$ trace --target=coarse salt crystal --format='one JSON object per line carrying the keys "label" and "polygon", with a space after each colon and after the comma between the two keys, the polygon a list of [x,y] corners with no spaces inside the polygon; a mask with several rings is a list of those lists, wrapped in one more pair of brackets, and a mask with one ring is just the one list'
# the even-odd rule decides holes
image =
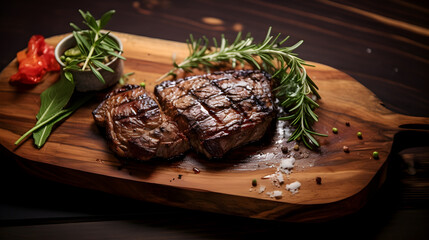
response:
{"label": "coarse salt crystal", "polygon": [[280,187],[280,185],[284,183],[284,179],[282,173],[278,171],[276,173],[269,175],[270,177],[270,179],[274,186],[279,187]]}
{"label": "coarse salt crystal", "polygon": [[263,160],[268,162],[276,159],[276,154],[272,153],[261,153],[257,155],[254,156],[259,160]]}
{"label": "coarse salt crystal", "polygon": [[301,188],[301,183],[297,181],[294,182],[286,185],[286,190],[290,191],[293,194],[298,193],[300,186]]}
{"label": "coarse salt crystal", "polygon": [[315,101],[317,100],[317,96],[316,95],[312,95],[311,98],[314,102]]}
{"label": "coarse salt crystal", "polygon": [[270,179],[274,176],[276,175],[274,174],[269,174],[271,175],[267,175],[261,178],[262,179]]}
{"label": "coarse salt crystal", "polygon": [[265,191],[266,187],[263,185],[261,185],[259,189],[259,193],[263,193]]}
{"label": "coarse salt crystal", "polygon": [[282,197],[282,191],[278,190],[276,190],[272,192],[271,191],[270,196],[271,198],[275,198],[278,199]]}
{"label": "coarse salt crystal", "polygon": [[290,158],[282,159],[280,164],[278,168],[278,170],[286,174],[290,174],[292,170],[290,169],[294,168],[295,158],[293,157],[288,157]]}
{"label": "coarse salt crystal", "polygon": [[289,128],[285,128],[284,132],[284,136],[285,138],[289,138],[293,133],[293,131]]}
{"label": "coarse salt crystal", "polygon": [[281,184],[285,183],[284,182],[284,179],[282,173],[279,171],[277,171],[275,177],[276,175],[276,180]]}

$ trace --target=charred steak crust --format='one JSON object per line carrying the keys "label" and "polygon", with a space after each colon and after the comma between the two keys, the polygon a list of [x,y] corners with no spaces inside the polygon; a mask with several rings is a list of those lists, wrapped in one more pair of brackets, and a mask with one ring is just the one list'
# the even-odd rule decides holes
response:
{"label": "charred steak crust", "polygon": [[253,141],[259,140],[264,134],[270,123],[276,114],[276,110],[272,94],[272,84],[270,75],[262,71],[254,70],[231,70],[228,71],[189,77],[182,79],[167,81],[163,82],[155,87],[155,94],[164,112],[179,124],[179,129],[189,138],[193,148],[211,158],[218,158],[223,156],[227,151]]}
{"label": "charred steak crust", "polygon": [[[98,106],[92,113],[95,121],[98,126],[104,127],[106,122],[105,113],[106,115],[106,110],[111,107],[113,107],[112,104],[120,105],[120,104],[131,101],[135,100],[139,95],[142,92],[136,91],[138,92],[131,91],[129,91],[139,87],[138,85],[126,85],[122,87],[112,90],[110,93],[106,94],[102,103],[98,105]],[[109,100],[108,99],[116,95],[124,92],[128,92],[128,93],[120,98],[118,99],[121,101],[114,103],[113,101]]]}
{"label": "charred steak crust", "polygon": [[157,103],[144,88],[137,85],[126,85],[107,94],[104,100],[93,112],[93,116],[96,124],[105,128],[110,148],[119,156],[142,160],[146,160],[157,157],[164,158],[172,158],[185,152],[190,148],[189,143],[186,137],[178,128],[177,123],[173,121],[161,111]]}

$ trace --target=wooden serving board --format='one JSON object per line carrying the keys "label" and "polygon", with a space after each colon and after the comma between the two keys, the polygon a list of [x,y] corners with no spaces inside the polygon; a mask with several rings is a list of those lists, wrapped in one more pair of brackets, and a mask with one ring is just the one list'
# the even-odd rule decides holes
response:
{"label": "wooden serving board", "polygon": [[[307,221],[318,221],[335,218],[349,214],[361,208],[384,181],[388,156],[392,146],[394,136],[403,124],[429,124],[428,118],[412,117],[396,114],[384,108],[374,94],[345,73],[322,64],[314,63],[315,68],[308,68],[308,73],[319,87],[322,98],[319,102],[320,107],[316,112],[321,119],[315,125],[315,130],[330,136],[317,138],[322,143],[319,151],[309,151],[302,146],[299,151],[292,150],[286,155],[279,149],[286,140],[284,126],[274,126],[261,141],[233,151],[224,159],[216,161],[209,160],[191,151],[182,158],[166,161],[133,162],[119,159],[108,149],[104,134],[94,123],[91,112],[101,100],[103,93],[81,108],[54,130],[44,147],[39,150],[34,147],[32,137],[18,147],[13,144],[19,137],[34,125],[40,102],[39,94],[55,81],[59,74],[48,74],[43,82],[33,87],[11,86],[8,78],[17,71],[17,63],[14,59],[0,74],[0,143],[28,172],[44,178],[76,186],[173,206],[257,218],[302,222]],[[135,72],[129,83],[146,82],[147,89],[152,90],[156,84],[155,80],[171,68],[172,55],[176,54],[178,61],[187,55],[187,47],[181,43],[119,33],[114,33],[124,42],[125,72]],[[274,173],[280,160],[290,155],[297,159],[293,172],[285,177],[285,183],[279,187],[263,177]],[[285,190],[285,185],[298,180],[302,185],[298,193],[292,194]],[[272,198],[265,193],[280,189],[284,193],[281,199]],[[46,39],[53,46],[62,39],[64,35]],[[372,158],[373,151],[378,151],[380,156],[378,160]],[[258,187],[252,188],[252,179],[257,179]],[[263,193],[258,192],[260,185],[267,186]],[[355,134],[362,131],[363,138],[359,140]],[[350,153],[343,152],[343,146],[349,146]],[[322,178],[322,184],[316,184],[316,177]],[[338,128],[338,135],[331,132],[333,127]],[[195,174],[194,167],[199,168],[200,172]],[[290,149],[295,143],[287,143]]]}

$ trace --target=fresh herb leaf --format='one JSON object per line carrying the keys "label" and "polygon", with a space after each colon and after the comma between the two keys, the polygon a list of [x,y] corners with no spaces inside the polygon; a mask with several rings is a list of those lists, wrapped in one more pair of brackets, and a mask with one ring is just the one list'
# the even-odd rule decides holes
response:
{"label": "fresh herb leaf", "polygon": [[[75,88],[74,81],[70,81],[63,75],[57,82],[47,89],[41,94],[41,106],[39,112],[36,116],[38,120],[33,128],[32,128],[20,137],[14,144],[17,145],[30,134],[33,134],[34,142],[39,149],[43,146],[51,132],[54,125],[70,115],[84,103],[89,100],[92,96],[90,93],[80,97],[75,101],[69,101],[72,97]],[[68,104],[68,108],[64,109]]]}
{"label": "fresh herb leaf", "polygon": [[135,72],[128,72],[130,73],[126,73],[122,75],[119,81],[119,84],[122,85],[126,84],[126,82],[128,82],[129,77],[135,74],[133,73]]}
{"label": "fresh herb leaf", "polygon": [[81,34],[81,33],[73,31],[73,35],[77,43],[77,45],[82,54],[87,55],[89,51],[87,50],[90,48],[90,44],[87,41]]}
{"label": "fresh herb leaf", "polygon": [[113,40],[110,36],[109,36],[105,38],[103,43],[109,46],[115,50],[119,52],[121,52],[121,50],[117,42]]}
{"label": "fresh herb leaf", "polygon": [[[73,93],[74,89],[74,82],[70,81],[65,77],[61,77],[56,83],[42,93],[40,97],[41,99],[41,106],[39,112],[36,116],[38,120],[36,124],[44,121],[52,116],[56,113],[60,111],[69,101]],[[33,133],[33,137],[36,145],[39,149],[43,144],[41,143],[45,141],[51,132],[53,124],[48,124]]]}
{"label": "fresh herb leaf", "polygon": [[81,30],[78,26],[73,23],[68,24],[73,28],[76,30],[74,31],[81,31]]}
{"label": "fresh herb leaf", "polygon": [[74,91],[74,85],[72,81],[68,81],[65,77],[61,77],[57,82],[47,89],[40,95],[41,101],[41,106],[39,112],[35,117],[40,121],[44,121],[47,117],[60,110],[67,104],[70,98]]}
{"label": "fresh herb leaf", "polygon": [[56,122],[52,123],[52,121],[46,124],[45,125],[45,126],[38,130],[34,132],[33,133],[34,145],[35,143],[36,147],[40,149],[44,144],[52,131],[53,127]]}
{"label": "fresh herb leaf", "polygon": [[126,58],[125,58],[121,55],[117,54],[116,52],[108,51],[109,54],[113,56],[117,57],[123,60],[126,60]]}
{"label": "fresh herb leaf", "polygon": [[105,83],[105,81],[103,77],[97,69],[91,65],[90,64],[90,68],[94,75],[103,83]]}
{"label": "fresh herb leaf", "polygon": [[64,71],[64,77],[72,83],[73,83],[74,79],[73,81],[73,76],[71,72],[67,71]]}
{"label": "fresh herb leaf", "polygon": [[45,126],[47,120],[50,119],[60,111],[69,101],[74,91],[75,86],[73,82],[66,79],[66,77],[60,77],[60,79],[54,84],[43,92],[40,96],[41,100],[41,104],[40,109],[36,117],[38,120],[33,128],[24,134],[15,144],[19,144],[25,137],[34,132],[36,134],[34,138],[43,138],[47,135],[49,135],[52,128]]}
{"label": "fresh herb leaf", "polygon": [[98,46],[103,40],[104,42],[104,39],[111,33],[109,32],[108,32],[105,34],[100,33],[101,37],[94,43],[94,46]]}
{"label": "fresh herb leaf", "polygon": [[104,28],[107,23],[108,23],[112,16],[115,12],[115,10],[111,10],[107,12],[103,14],[104,15],[100,18],[100,22],[99,26],[100,28]]}
{"label": "fresh herb leaf", "polygon": [[105,70],[113,73],[114,71],[114,70],[101,62],[97,60],[93,59],[92,62],[96,67],[101,68]]}
{"label": "fresh herb leaf", "polygon": [[[56,118],[55,118],[47,123],[43,128],[33,133],[34,142],[37,147],[40,148],[44,145],[49,135],[52,130],[53,126],[64,119],[69,116],[82,105],[89,100],[92,96],[91,94],[87,94],[76,100],[77,101],[72,102],[70,107],[66,109],[60,111]],[[39,132],[43,132],[40,135]]]}

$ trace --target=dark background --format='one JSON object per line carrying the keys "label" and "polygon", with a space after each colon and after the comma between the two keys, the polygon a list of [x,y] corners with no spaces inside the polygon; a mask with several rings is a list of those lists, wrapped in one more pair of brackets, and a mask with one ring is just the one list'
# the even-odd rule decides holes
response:
{"label": "dark background", "polygon": [[[136,1],[15,1],[3,4],[0,10],[0,68],[5,68],[15,56],[16,52],[26,47],[29,38],[36,33],[47,37],[71,32],[70,21],[80,25],[82,19],[77,9],[88,10],[98,19],[105,11],[113,9],[117,11],[106,28],[114,31],[184,42],[191,32],[194,36],[219,37],[222,32],[228,39],[233,39],[238,31],[251,32],[258,42],[263,39],[269,26],[273,26],[273,32],[291,36],[289,45],[304,39],[304,44],[296,50],[301,58],[331,66],[349,74],[376,94],[387,108],[395,112],[408,115],[429,117],[429,3],[424,1],[326,1],[258,1],[254,0],[226,1],[197,0],[193,1],[154,0]],[[396,135],[392,153],[388,179],[377,195],[362,209],[355,214],[329,222],[305,224],[274,222],[186,210],[133,200],[50,182],[28,175],[19,168],[8,153],[2,149],[0,213],[0,239],[237,239],[270,238],[278,235],[284,238],[319,238],[323,237],[353,239],[429,239],[429,180],[428,126],[426,130],[419,132],[403,131]],[[219,19],[218,23],[210,21],[209,17]]]}

